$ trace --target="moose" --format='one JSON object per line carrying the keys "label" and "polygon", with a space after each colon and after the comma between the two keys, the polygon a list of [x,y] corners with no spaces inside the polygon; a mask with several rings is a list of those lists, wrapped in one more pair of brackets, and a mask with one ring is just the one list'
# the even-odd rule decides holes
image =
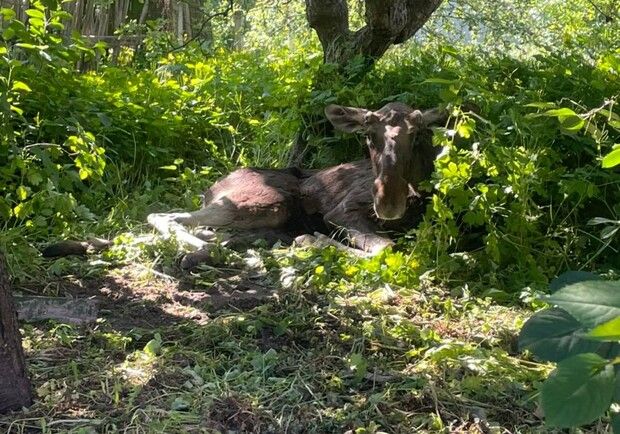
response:
{"label": "moose", "polygon": [[418,189],[421,181],[430,178],[440,148],[433,146],[431,126],[448,121],[446,111],[435,109],[423,111],[414,109],[403,103],[393,102],[376,111],[366,109],[332,105],[326,106],[325,115],[337,130],[351,133],[361,131],[365,136],[370,158],[320,170],[241,168],[220,179],[205,192],[202,209],[191,212],[149,214],[148,222],[165,235],[174,233],[178,240],[199,250],[184,257],[181,267],[188,268],[197,264],[213,244],[214,232],[192,235],[186,227],[203,226],[214,229],[222,228],[233,229],[237,234],[227,241],[232,248],[258,238],[287,242],[312,239],[313,235],[332,241],[325,234],[337,235],[349,243],[348,249],[373,254],[393,244],[392,240],[380,231],[410,229],[421,217],[424,211],[424,197]]}

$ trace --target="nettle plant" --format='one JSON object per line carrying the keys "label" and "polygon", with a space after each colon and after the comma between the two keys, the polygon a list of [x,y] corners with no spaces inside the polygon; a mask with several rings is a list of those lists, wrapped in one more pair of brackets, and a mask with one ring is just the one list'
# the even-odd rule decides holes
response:
{"label": "nettle plant", "polygon": [[[557,367],[544,382],[540,390],[540,403],[548,426],[567,428],[590,424],[605,414],[613,404],[620,404],[620,281],[603,281],[597,275],[587,272],[571,271],[561,275],[550,283],[551,294],[545,298],[553,307],[537,312],[524,325],[518,338],[521,350],[528,350],[539,360],[557,363]],[[611,416],[614,432],[620,432],[620,413],[614,411]]]}

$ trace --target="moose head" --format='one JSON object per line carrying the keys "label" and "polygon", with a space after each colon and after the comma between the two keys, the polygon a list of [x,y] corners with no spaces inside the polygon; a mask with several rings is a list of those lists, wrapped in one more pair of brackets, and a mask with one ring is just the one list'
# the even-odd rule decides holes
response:
{"label": "moose head", "polygon": [[376,111],[358,108],[330,105],[325,109],[326,116],[336,129],[346,132],[360,131],[365,134],[375,179],[372,191],[375,212],[378,217],[385,220],[400,219],[405,213],[409,197],[416,194],[417,183],[430,175],[432,164],[440,150],[433,147],[429,130],[430,125],[447,120],[446,113],[435,109],[425,111],[415,110],[403,103],[393,102]]}

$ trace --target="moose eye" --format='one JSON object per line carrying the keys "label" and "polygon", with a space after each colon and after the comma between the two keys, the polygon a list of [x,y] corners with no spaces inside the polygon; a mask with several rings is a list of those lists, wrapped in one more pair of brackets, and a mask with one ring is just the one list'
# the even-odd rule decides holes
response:
{"label": "moose eye", "polygon": [[381,140],[377,137],[377,133],[369,132],[366,137],[367,144],[369,148],[381,151],[383,147],[383,141]]}
{"label": "moose eye", "polygon": [[371,127],[376,124],[379,120],[378,116],[372,112],[368,112],[364,117],[364,126],[367,127]]}

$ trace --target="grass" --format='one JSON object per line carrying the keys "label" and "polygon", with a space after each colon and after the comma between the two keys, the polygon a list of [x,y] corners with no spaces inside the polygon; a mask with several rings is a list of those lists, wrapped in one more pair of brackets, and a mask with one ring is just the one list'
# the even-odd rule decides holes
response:
{"label": "grass", "polygon": [[47,265],[61,275],[44,284],[19,284],[16,291],[61,296],[96,297],[101,307],[96,324],[74,326],[50,321],[24,325],[24,342],[35,393],[35,403],[30,409],[1,417],[0,428],[8,432],[163,432],[170,433],[203,432],[317,433],[334,432],[376,433],[443,432],[541,432],[542,422],[536,411],[535,386],[549,370],[549,366],[537,364],[517,352],[515,335],[530,312],[526,307],[506,307],[472,296],[466,287],[445,287],[434,282],[430,274],[415,277],[415,261],[398,254],[386,254],[372,260],[350,259],[331,249],[320,251],[294,248],[256,249],[242,255],[224,251],[219,266],[207,266],[188,274],[177,269],[174,243],[125,234],[109,252],[83,260],[61,258]]}

